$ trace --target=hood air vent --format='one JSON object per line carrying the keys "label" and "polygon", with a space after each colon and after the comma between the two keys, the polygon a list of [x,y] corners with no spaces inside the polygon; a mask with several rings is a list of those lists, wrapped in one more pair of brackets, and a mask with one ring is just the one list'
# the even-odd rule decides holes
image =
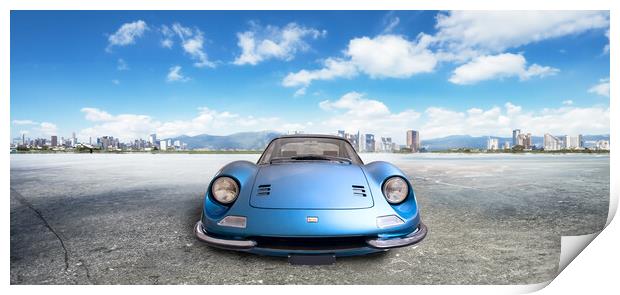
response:
{"label": "hood air vent", "polygon": [[270,194],[271,186],[270,184],[263,184],[265,185],[260,185],[258,186],[257,195],[262,196],[266,196]]}
{"label": "hood air vent", "polygon": [[361,197],[365,197],[367,196],[366,191],[364,186],[358,185],[352,185],[353,195],[356,196]]}

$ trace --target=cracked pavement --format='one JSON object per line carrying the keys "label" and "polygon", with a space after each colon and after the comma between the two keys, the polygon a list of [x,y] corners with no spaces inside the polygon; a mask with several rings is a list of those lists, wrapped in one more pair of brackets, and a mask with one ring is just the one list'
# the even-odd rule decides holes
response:
{"label": "cracked pavement", "polygon": [[554,277],[559,259],[560,235],[581,235],[601,230],[607,217],[609,197],[609,157],[605,155],[485,155],[425,154],[411,155],[361,154],[364,161],[385,160],[394,163],[409,175],[417,194],[423,220],[429,228],[429,236],[418,245],[373,255],[338,259],[336,264],[328,266],[290,266],[284,258],[267,257],[210,248],[193,238],[192,227],[200,215],[201,200],[209,180],[222,165],[234,160],[256,160],[260,155],[120,154],[12,154],[11,159],[10,223],[10,284],[523,284],[543,282]]}

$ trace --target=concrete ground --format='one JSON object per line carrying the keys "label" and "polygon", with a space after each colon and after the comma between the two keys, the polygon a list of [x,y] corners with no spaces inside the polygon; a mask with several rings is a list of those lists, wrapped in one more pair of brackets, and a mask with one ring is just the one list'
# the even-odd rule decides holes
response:
{"label": "concrete ground", "polygon": [[11,155],[10,228],[10,284],[523,284],[543,282],[554,277],[559,260],[560,236],[588,234],[602,229],[607,217],[609,197],[609,156],[591,155],[395,155],[363,154],[364,161],[387,160],[397,165],[409,175],[416,191],[423,219],[430,231],[426,239],[418,245],[369,256],[338,259],[336,264],[327,266],[292,266],[284,259],[213,249],[196,240],[192,232],[193,225],[199,219],[202,199],[209,180],[222,165],[237,159],[256,160],[259,155],[43,154]]}

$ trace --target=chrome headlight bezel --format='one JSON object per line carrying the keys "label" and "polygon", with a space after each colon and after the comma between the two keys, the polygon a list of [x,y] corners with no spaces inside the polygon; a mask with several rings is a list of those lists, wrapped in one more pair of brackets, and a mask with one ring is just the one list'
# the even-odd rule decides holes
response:
{"label": "chrome headlight bezel", "polygon": [[[409,194],[410,189],[409,184],[403,177],[397,176],[393,176],[386,179],[382,187],[382,192],[387,202],[393,205],[399,204],[405,201]],[[397,188],[393,186],[399,186],[400,189],[395,189]]]}
{"label": "chrome headlight bezel", "polygon": [[229,205],[235,202],[239,195],[240,189],[238,182],[234,178],[227,176],[222,176],[215,179],[212,183],[210,191],[211,195],[215,201],[224,205]]}

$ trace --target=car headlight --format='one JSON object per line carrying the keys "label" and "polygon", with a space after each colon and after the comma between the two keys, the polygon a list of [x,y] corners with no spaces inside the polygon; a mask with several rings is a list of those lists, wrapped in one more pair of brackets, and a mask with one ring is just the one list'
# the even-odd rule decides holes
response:
{"label": "car headlight", "polygon": [[387,201],[391,204],[398,204],[404,201],[407,196],[409,191],[409,187],[406,181],[401,177],[396,176],[388,179],[384,183],[382,191]]}
{"label": "car headlight", "polygon": [[235,201],[239,193],[239,187],[236,181],[229,177],[220,177],[215,180],[212,185],[211,190],[212,196],[219,202],[223,204],[229,204]]}

